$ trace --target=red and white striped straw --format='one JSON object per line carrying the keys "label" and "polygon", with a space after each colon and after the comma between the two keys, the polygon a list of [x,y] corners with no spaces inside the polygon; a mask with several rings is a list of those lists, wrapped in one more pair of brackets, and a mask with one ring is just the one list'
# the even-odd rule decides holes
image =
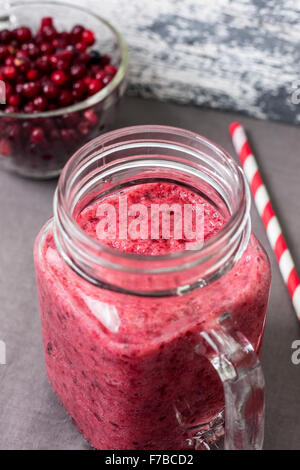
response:
{"label": "red and white striped straw", "polygon": [[235,150],[239,157],[253,194],[257,209],[265,227],[267,236],[277,259],[282,276],[290,294],[298,318],[300,321],[300,282],[299,277],[296,271],[295,265],[285,240],[278,220],[274,212],[269,195],[263,181],[255,158],[252,152],[244,130],[239,121],[231,124],[229,128]]}

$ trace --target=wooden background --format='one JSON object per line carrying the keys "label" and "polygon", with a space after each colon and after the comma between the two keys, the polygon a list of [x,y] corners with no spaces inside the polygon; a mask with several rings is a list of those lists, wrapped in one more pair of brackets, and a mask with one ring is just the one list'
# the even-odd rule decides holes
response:
{"label": "wooden background", "polygon": [[258,118],[266,118],[294,123],[300,122],[300,94],[297,90],[300,86],[300,0],[72,0],[76,3],[87,6],[108,19],[119,28],[130,46],[131,59],[130,80],[130,93],[183,103],[203,105],[214,108],[242,111]]}

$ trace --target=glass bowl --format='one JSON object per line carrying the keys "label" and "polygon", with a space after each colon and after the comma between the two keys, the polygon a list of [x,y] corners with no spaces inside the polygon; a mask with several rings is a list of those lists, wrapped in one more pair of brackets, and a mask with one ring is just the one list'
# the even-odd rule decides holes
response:
{"label": "glass bowl", "polygon": [[[118,71],[110,83],[100,91],[81,102],[56,110],[29,114],[0,112],[0,167],[14,171],[23,176],[34,178],[44,179],[57,176],[71,155],[87,141],[107,130],[111,127],[126,87],[126,79],[128,64],[128,52],[126,44],[117,30],[103,18],[79,6],[60,2],[46,1],[29,1],[25,3],[21,1],[10,1],[9,20],[0,22],[0,29],[9,28],[14,28],[20,25],[27,25],[35,32],[38,28],[42,17],[53,17],[57,31],[70,30],[76,24],[81,24],[87,29],[93,30],[95,34],[95,42],[93,49],[111,56],[111,63],[117,67]],[[39,144],[33,143],[30,138],[30,132],[35,127],[42,127],[46,138]]]}

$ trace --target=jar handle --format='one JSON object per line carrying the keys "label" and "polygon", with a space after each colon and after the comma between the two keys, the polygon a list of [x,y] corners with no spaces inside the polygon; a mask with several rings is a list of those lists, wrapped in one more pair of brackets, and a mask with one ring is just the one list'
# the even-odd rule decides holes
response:
{"label": "jar handle", "polygon": [[223,383],[225,398],[225,450],[261,450],[263,445],[264,431],[264,396],[265,382],[260,362],[253,347],[244,335],[235,328],[229,314],[224,314],[219,318],[218,325],[209,330],[201,332],[202,344],[204,354],[210,361]]}

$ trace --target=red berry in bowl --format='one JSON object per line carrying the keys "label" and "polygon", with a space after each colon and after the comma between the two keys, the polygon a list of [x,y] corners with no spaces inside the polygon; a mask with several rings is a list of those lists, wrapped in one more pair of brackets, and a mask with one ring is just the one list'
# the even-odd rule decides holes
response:
{"label": "red berry in bowl", "polygon": [[[15,87],[15,90],[18,95],[21,95],[23,93],[23,89],[24,83],[17,83]],[[6,87],[6,92],[7,90],[7,86],[9,85],[7,82]],[[13,90],[13,88],[11,91],[12,94]]]}
{"label": "red berry in bowl", "polygon": [[14,60],[14,66],[16,66],[18,70],[18,72],[24,73],[28,71],[30,67],[30,62],[28,58],[26,57],[16,57]]}
{"label": "red berry in bowl", "polygon": [[65,72],[61,70],[56,70],[51,74],[51,78],[52,82],[53,82],[60,86],[64,85],[67,81],[68,78]]}
{"label": "red berry in bowl", "polygon": [[112,75],[107,75],[103,78],[102,82],[105,87],[107,85],[112,81],[113,77]]}
{"label": "red berry in bowl", "polygon": [[78,52],[85,52],[88,46],[88,44],[82,41],[75,43],[75,48],[76,48]]}
{"label": "red berry in bowl", "polygon": [[49,56],[45,55],[39,56],[36,60],[35,64],[37,68],[44,72],[50,69],[51,65],[49,60]]}
{"label": "red berry in bowl", "polygon": [[39,91],[39,87],[40,88],[37,82],[27,82],[22,85],[22,94],[27,98],[32,98],[36,97]]}
{"label": "red berry in bowl", "polygon": [[59,90],[58,86],[51,82],[47,82],[49,83],[45,83],[43,87],[43,92],[46,98],[50,99],[56,99],[59,94]]}
{"label": "red berry in bowl", "polygon": [[41,21],[41,29],[46,26],[52,27],[53,25],[53,18],[51,17],[43,17]]}
{"label": "red berry in bowl", "polygon": [[115,76],[115,75],[117,72],[117,68],[114,66],[110,64],[111,65],[106,65],[104,69],[104,72],[108,75],[110,75]]}
{"label": "red berry in bowl", "polygon": [[73,99],[72,93],[67,89],[63,89],[60,93],[58,100],[61,107],[64,107],[69,105],[72,103]]}
{"label": "red berry in bowl", "polygon": [[73,89],[72,94],[75,99],[79,99],[83,98],[86,94],[88,90],[88,86],[86,84],[83,80],[79,80],[73,83]]}
{"label": "red berry in bowl", "polygon": [[46,55],[49,55],[53,53],[54,49],[53,45],[49,42],[45,42],[41,44],[40,47],[41,52]]}
{"label": "red berry in bowl", "polygon": [[54,27],[52,26],[44,25],[46,26],[42,26],[41,31],[40,30],[41,35],[44,40],[49,41],[53,40],[57,35],[57,33]]}
{"label": "red berry in bowl", "polygon": [[55,83],[51,82],[48,82],[43,85],[43,92],[46,98],[51,100],[57,98],[59,94],[59,88]]}
{"label": "red berry in bowl", "polygon": [[6,44],[10,43],[11,40],[13,36],[13,33],[7,29],[2,29],[4,30],[0,31],[0,41],[2,44]]}
{"label": "red berry in bowl", "polygon": [[49,60],[50,63],[53,69],[56,69],[57,67],[58,60],[59,60],[57,55],[53,54],[54,55],[50,55]]}
{"label": "red berry in bowl", "polygon": [[68,60],[61,58],[59,58],[57,62],[56,68],[58,69],[56,70],[60,70],[67,71],[70,65]]}
{"label": "red berry in bowl", "polygon": [[72,42],[77,42],[81,40],[82,34],[84,30],[84,27],[81,25],[76,25],[71,29]]}
{"label": "red berry in bowl", "polygon": [[9,53],[8,50],[7,46],[6,46],[2,44],[0,44],[0,60],[2,61],[7,55]]}
{"label": "red berry in bowl", "polygon": [[28,41],[31,40],[32,36],[31,30],[28,27],[22,26],[18,28],[17,28],[13,31],[14,37],[19,41],[23,43]]}
{"label": "red berry in bowl", "polygon": [[90,30],[84,30],[81,37],[82,41],[84,41],[87,45],[91,45],[94,44],[95,40],[94,33]]}
{"label": "red berry in bowl", "polygon": [[15,66],[11,65],[12,66],[5,66],[3,69],[3,74],[6,79],[12,81],[16,79],[17,75],[17,70]]}
{"label": "red berry in bowl", "polygon": [[8,101],[9,105],[14,107],[17,108],[20,106],[21,100],[20,96],[18,94],[15,94],[11,95],[8,99]]}
{"label": "red berry in bowl", "polygon": [[34,58],[38,57],[40,53],[40,50],[37,45],[33,43],[32,43],[27,44],[29,45],[25,44],[22,46],[27,46],[27,48],[23,49],[28,52],[29,57]]}
{"label": "red berry in bowl", "polygon": [[25,113],[31,114],[35,112],[35,107],[33,101],[30,101],[26,103],[23,109]]}
{"label": "red berry in bowl", "polygon": [[75,64],[71,67],[70,72],[71,77],[76,80],[83,77],[85,75],[86,71],[84,65],[79,63],[80,64]]}
{"label": "red berry in bowl", "polygon": [[15,58],[13,57],[15,56],[9,56],[7,57],[6,57],[5,61],[5,65],[10,66],[14,65]]}
{"label": "red berry in bowl", "polygon": [[40,75],[40,72],[38,70],[34,69],[30,69],[30,71],[29,69],[26,75],[27,79],[31,81],[34,81],[38,79]]}
{"label": "red berry in bowl", "polygon": [[88,90],[90,95],[92,95],[96,93],[102,89],[103,87],[103,85],[100,80],[94,79],[92,79],[88,85]]}
{"label": "red berry in bowl", "polygon": [[45,136],[44,133],[43,129],[40,127],[36,127],[32,129],[30,136],[31,141],[34,143],[39,143],[43,141]]}
{"label": "red berry in bowl", "polygon": [[33,104],[35,109],[36,110],[40,112],[44,111],[47,109],[48,103],[45,97],[43,96],[38,96],[33,100]]}
{"label": "red berry in bowl", "polygon": [[104,70],[100,70],[96,72],[95,77],[98,80],[102,82],[103,80],[106,76],[106,74]]}

